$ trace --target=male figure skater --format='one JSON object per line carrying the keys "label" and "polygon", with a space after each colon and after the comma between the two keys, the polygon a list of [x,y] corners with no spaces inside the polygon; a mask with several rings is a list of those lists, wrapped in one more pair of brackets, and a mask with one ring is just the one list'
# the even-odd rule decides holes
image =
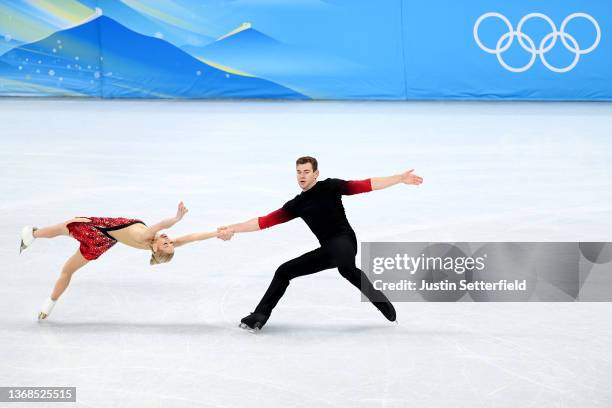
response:
{"label": "male figure skater", "polygon": [[257,217],[241,223],[219,227],[220,239],[230,239],[234,233],[251,232],[271,227],[298,217],[302,218],[320,242],[320,247],[281,265],[276,271],[269,287],[253,313],[241,320],[240,328],[253,331],[260,330],[266,323],[272,311],[285,292],[291,279],[336,267],[342,276],[361,291],[389,321],[396,321],[396,313],[393,306],[383,293],[375,289],[364,273],[356,267],[357,240],[355,234],[346,217],[341,196],[363,193],[386,188],[401,183],[405,184],[420,185],[423,179],[410,170],[398,175],[386,177],[378,177],[357,181],[346,181],[338,179],[329,179],[317,181],[319,175],[317,159],[307,156],[298,158],[296,162],[297,180],[302,192],[279,209],[263,217]]}

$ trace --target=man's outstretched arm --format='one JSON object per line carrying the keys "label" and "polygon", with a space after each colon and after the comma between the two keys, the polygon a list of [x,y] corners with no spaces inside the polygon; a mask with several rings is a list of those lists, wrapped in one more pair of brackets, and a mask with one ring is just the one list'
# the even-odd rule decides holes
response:
{"label": "man's outstretched arm", "polygon": [[295,217],[291,215],[285,210],[281,208],[265,216],[260,217],[256,217],[244,222],[221,227],[217,230],[222,234],[221,239],[229,239],[235,233],[252,232],[271,227],[272,226],[289,221]]}
{"label": "man's outstretched arm", "polygon": [[371,184],[372,190],[379,190],[390,187],[397,184],[419,185],[423,183],[423,178],[417,175],[413,174],[414,169],[409,170],[400,174],[386,177],[375,177],[371,178]]}
{"label": "man's outstretched arm", "polygon": [[258,221],[258,216],[247,221],[230,225],[223,227],[219,228],[226,228],[230,230],[234,233],[239,233],[259,231],[260,229]]}
{"label": "man's outstretched arm", "polygon": [[423,179],[419,176],[412,174],[414,170],[412,169],[408,171],[397,175],[385,177],[374,177],[362,180],[357,180],[345,181],[339,180],[340,191],[342,195],[351,195],[364,193],[376,190],[380,190],[400,183],[418,185],[422,183]]}

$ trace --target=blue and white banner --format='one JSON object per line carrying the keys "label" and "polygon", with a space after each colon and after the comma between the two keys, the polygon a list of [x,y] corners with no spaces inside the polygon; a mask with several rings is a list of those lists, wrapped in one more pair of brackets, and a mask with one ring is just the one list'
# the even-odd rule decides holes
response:
{"label": "blue and white banner", "polygon": [[25,1],[0,0],[0,95],[74,96],[157,98],[247,98],[391,100],[426,99],[601,100],[612,100],[612,47],[608,41],[612,16],[611,1],[514,1],[387,0],[376,2],[361,0],[301,0],[297,1],[239,0],[224,2],[213,0],[89,0]]}

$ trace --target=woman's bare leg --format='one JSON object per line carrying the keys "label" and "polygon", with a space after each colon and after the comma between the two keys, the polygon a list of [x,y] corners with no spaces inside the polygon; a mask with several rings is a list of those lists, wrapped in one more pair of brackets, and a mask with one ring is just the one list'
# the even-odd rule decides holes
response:
{"label": "woman's bare leg", "polygon": [[77,249],[77,252],[69,258],[63,267],[59,278],[58,279],[51,295],[51,299],[55,301],[59,298],[68,286],[73,274],[79,269],[88,263],[89,261],[83,257],[83,256]]}
{"label": "woman's bare leg", "polygon": [[60,276],[57,281],[50,297],[45,303],[42,308],[42,310],[39,314],[38,319],[45,319],[50,314],[53,307],[58,299],[64,292],[68,286],[74,273],[89,262],[89,260],[85,259],[78,249],[77,252],[69,258],[63,267]]}
{"label": "woman's bare leg", "polygon": [[63,224],[59,224],[42,228],[37,229],[33,231],[33,236],[36,238],[52,238],[63,235],[69,235],[68,230],[65,223],[61,223]]}
{"label": "woman's bare leg", "polygon": [[59,236],[65,236],[69,235],[67,225],[73,222],[90,222],[91,220],[84,218],[74,218],[63,223],[37,229],[33,233],[34,238],[53,238]]}

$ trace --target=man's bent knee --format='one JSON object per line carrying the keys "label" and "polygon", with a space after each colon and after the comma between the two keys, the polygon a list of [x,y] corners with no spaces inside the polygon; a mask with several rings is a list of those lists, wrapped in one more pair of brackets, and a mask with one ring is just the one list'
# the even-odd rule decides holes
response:
{"label": "man's bent knee", "polygon": [[275,276],[288,280],[290,280],[300,275],[299,271],[303,270],[303,266],[297,265],[293,260],[285,263],[280,266],[276,271]]}

